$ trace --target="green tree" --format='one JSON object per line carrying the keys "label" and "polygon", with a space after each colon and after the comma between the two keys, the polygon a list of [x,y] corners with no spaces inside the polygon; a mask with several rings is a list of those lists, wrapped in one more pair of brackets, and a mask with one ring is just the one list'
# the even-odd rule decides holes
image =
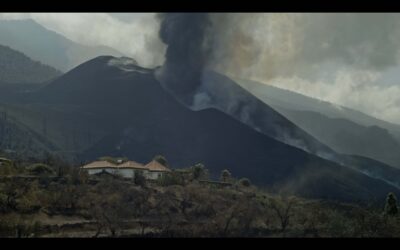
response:
{"label": "green tree", "polygon": [[144,175],[141,171],[135,171],[134,178],[133,180],[136,185],[143,187],[146,185],[146,179]]}
{"label": "green tree", "polygon": [[184,184],[184,177],[179,174],[175,172],[169,172],[171,173],[166,173],[164,174],[159,178],[157,180],[158,185],[162,186],[179,185],[183,186]]}
{"label": "green tree", "polygon": [[200,179],[207,179],[207,170],[203,164],[199,163],[194,166],[193,165],[192,171],[193,179],[197,180]]}
{"label": "green tree", "polygon": [[397,199],[394,193],[390,192],[387,196],[384,211],[385,214],[388,215],[392,216],[397,214],[398,213],[397,200]]}
{"label": "green tree", "polygon": [[231,173],[226,169],[221,172],[220,180],[224,182],[228,182],[231,178]]}
{"label": "green tree", "polygon": [[251,184],[250,180],[247,178],[243,178],[239,180],[240,185],[247,187],[249,187]]}
{"label": "green tree", "polygon": [[43,175],[54,174],[54,170],[49,166],[45,164],[39,163],[31,165],[27,168],[28,172],[35,175]]}

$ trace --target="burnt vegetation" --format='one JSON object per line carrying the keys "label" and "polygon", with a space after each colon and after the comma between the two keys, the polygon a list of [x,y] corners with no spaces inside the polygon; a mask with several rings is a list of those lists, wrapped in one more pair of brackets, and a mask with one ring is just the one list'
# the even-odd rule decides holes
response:
{"label": "burnt vegetation", "polygon": [[[176,169],[156,180],[147,180],[143,178],[125,179],[113,175],[97,176],[90,176],[78,167],[74,167],[53,158],[48,159],[45,163],[11,160],[3,156],[0,160],[0,237],[239,237],[397,237],[400,233],[400,224],[395,193],[389,193],[386,202],[364,206],[321,200],[312,200],[281,193],[275,193],[256,187],[246,178],[237,178],[227,169],[221,171],[220,178],[210,179],[206,166],[198,164],[182,169]],[[165,161],[164,157],[156,157]]]}

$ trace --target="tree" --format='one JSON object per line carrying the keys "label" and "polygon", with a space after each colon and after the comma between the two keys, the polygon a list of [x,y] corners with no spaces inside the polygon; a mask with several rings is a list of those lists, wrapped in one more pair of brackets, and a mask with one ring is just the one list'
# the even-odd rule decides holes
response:
{"label": "tree", "polygon": [[39,163],[35,164],[34,164],[28,167],[27,170],[32,174],[37,175],[41,175],[54,174],[54,170],[52,168],[45,164]]}
{"label": "tree", "polygon": [[240,185],[247,187],[249,187],[251,184],[250,180],[247,178],[243,178],[239,180]]}
{"label": "tree", "polygon": [[222,171],[221,174],[220,180],[224,182],[228,182],[229,181],[231,177],[231,173],[226,169]]}
{"label": "tree", "polygon": [[293,207],[296,203],[296,199],[292,197],[287,198],[283,197],[279,199],[271,199],[269,204],[271,209],[275,212],[280,221],[281,232],[284,234],[290,222],[290,219],[293,215]]}
{"label": "tree", "polygon": [[184,184],[184,177],[179,174],[175,172],[171,172],[163,174],[160,178],[159,178],[155,181],[161,186],[179,185],[183,186]]}
{"label": "tree", "polygon": [[200,163],[199,163],[192,167],[193,180],[194,178],[195,180],[202,179],[206,179],[207,177],[207,170],[206,170],[204,165]]}
{"label": "tree", "polygon": [[397,200],[397,199],[394,193],[391,192],[387,195],[386,202],[384,210],[384,213],[387,215],[393,216],[397,214],[398,213]]}
{"label": "tree", "polygon": [[134,178],[134,182],[135,184],[140,186],[143,187],[146,185],[146,179],[142,172],[140,171],[135,171]]}

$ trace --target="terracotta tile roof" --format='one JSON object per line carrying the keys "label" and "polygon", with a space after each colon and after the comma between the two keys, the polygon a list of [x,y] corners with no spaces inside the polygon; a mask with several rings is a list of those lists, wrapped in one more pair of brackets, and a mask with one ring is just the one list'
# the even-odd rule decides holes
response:
{"label": "terracotta tile roof", "polygon": [[83,166],[82,168],[88,169],[95,168],[110,168],[117,167],[116,165],[107,161],[96,161],[92,162]]}
{"label": "terracotta tile roof", "polygon": [[134,161],[128,161],[118,165],[107,161],[95,161],[85,165],[81,167],[85,169],[106,168],[130,168],[147,170],[152,171],[166,172],[170,172],[171,170],[158,162],[153,160],[154,161],[152,161],[145,165],[138,163]]}
{"label": "terracotta tile roof", "polygon": [[120,168],[129,168],[142,169],[146,169],[146,168],[143,164],[133,161],[128,161],[123,163],[117,166]]}
{"label": "terracotta tile roof", "polygon": [[144,166],[151,171],[169,172],[171,171],[170,169],[164,166],[158,162],[154,160],[152,161],[146,165]]}

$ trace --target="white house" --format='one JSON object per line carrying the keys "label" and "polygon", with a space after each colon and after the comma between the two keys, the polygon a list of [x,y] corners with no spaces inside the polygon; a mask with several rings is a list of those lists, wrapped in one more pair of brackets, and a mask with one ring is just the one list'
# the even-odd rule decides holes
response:
{"label": "white house", "polygon": [[171,172],[171,170],[163,165],[157,161],[154,160],[143,167],[145,167],[147,172],[145,174],[146,178],[154,180],[160,178],[163,174],[167,172]]}
{"label": "white house", "polygon": [[144,175],[146,179],[150,179],[155,180],[162,176],[162,174],[166,172],[172,171],[156,161],[153,161],[145,165],[132,161],[120,162],[116,164],[112,163],[108,161],[95,161],[85,165],[81,169],[87,170],[89,175],[93,175],[101,173],[106,172],[113,175],[117,175],[121,176],[125,178],[134,178],[136,173],[140,172]]}

